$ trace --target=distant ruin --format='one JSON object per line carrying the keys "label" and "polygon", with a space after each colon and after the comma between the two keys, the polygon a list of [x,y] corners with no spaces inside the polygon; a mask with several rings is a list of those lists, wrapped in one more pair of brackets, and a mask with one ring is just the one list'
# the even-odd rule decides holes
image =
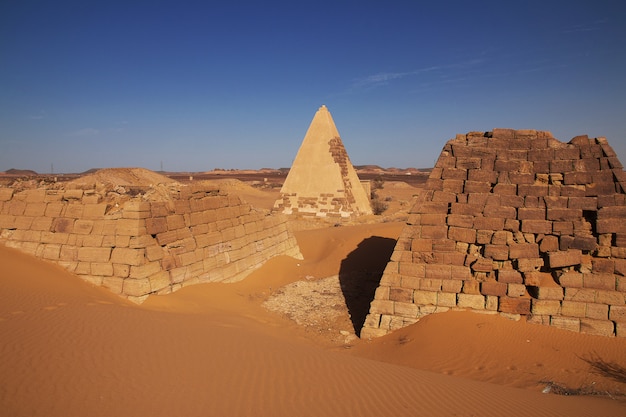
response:
{"label": "distant ruin", "polygon": [[274,210],[282,213],[299,217],[344,219],[372,213],[368,193],[361,183],[351,162],[328,109],[323,105],[317,111],[304,138],[281,190],[281,195],[274,205]]}
{"label": "distant ruin", "polygon": [[135,185],[103,184],[96,172],[96,180],[19,190],[0,187],[0,243],[59,264],[85,280],[136,302],[142,302],[150,294],[165,294],[195,283],[210,282],[232,282],[240,280],[274,256],[287,255],[302,259],[296,240],[288,229],[286,217],[255,210],[237,196],[224,192],[214,185],[200,184],[184,186],[150,171],[137,169],[107,170],[105,177],[112,179],[140,176],[163,182],[152,185]]}
{"label": "distant ruin", "polygon": [[495,129],[491,132],[470,132],[447,142],[426,185],[413,209],[383,275],[361,332],[363,338],[377,337],[415,322],[425,315],[455,309],[497,313],[514,318],[525,317],[531,322],[594,335],[626,337],[626,176],[619,160],[605,138],[576,137],[568,143],[559,142],[548,131]]}

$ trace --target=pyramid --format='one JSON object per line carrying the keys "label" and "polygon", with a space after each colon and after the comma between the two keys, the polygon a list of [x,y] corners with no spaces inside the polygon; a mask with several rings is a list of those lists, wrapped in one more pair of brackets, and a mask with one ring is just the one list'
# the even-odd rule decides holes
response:
{"label": "pyramid", "polygon": [[578,332],[606,336],[626,337],[626,175],[616,154],[605,138],[574,137],[568,144],[557,140],[548,132],[529,130],[495,129],[491,132],[473,132],[458,136],[446,144],[417,202],[411,210],[409,218],[383,274],[361,332],[361,337],[376,337],[416,322],[425,315],[455,309],[462,309],[490,313]]}
{"label": "pyramid", "polygon": [[326,106],[322,105],[316,113],[304,138],[281,190],[281,197],[275,202],[274,210],[290,215],[323,218],[328,217],[349,218],[372,213],[369,198],[352,165],[331,115]]}

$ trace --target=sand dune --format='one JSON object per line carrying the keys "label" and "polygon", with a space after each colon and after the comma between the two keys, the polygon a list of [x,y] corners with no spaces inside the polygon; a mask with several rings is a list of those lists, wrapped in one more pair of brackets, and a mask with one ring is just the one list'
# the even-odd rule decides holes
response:
{"label": "sand dune", "polygon": [[[360,341],[344,346],[326,344],[281,315],[264,310],[261,304],[275,289],[299,279],[318,279],[359,267],[359,261],[344,262],[367,237],[394,238],[402,226],[392,223],[297,232],[305,261],[282,257],[274,259],[237,284],[210,284],[187,287],[169,296],[151,297],[141,306],[133,305],[101,289],[89,285],[59,268],[0,245],[0,415],[5,416],[386,416],[505,416],[618,416],[626,414],[626,402],[606,396],[561,396],[542,393],[541,378],[576,387],[596,382],[598,390],[626,393],[623,370],[626,365],[625,340],[581,335],[490,316],[455,311],[425,318],[415,325],[372,342]],[[597,374],[584,355],[614,366],[614,376]],[[355,251],[375,268],[375,252]]]}

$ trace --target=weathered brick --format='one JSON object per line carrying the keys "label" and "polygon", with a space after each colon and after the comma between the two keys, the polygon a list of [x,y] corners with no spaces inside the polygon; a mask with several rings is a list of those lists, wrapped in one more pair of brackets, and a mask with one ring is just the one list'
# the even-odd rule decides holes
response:
{"label": "weathered brick", "polygon": [[484,256],[496,260],[505,260],[509,259],[509,247],[506,245],[500,245],[486,244],[484,251]]}
{"label": "weathered brick", "polygon": [[553,222],[546,220],[521,220],[521,228],[522,232],[526,233],[543,234],[548,234],[552,233],[553,229]]}
{"label": "weathered brick", "polygon": [[415,290],[413,296],[413,302],[417,305],[437,305],[437,292],[429,291]]}
{"label": "weathered brick", "polygon": [[111,262],[119,264],[126,264],[135,266],[143,264],[146,261],[145,256],[145,249],[117,248],[113,248],[111,255]]}
{"label": "weathered brick", "polygon": [[589,318],[601,320],[607,320],[609,313],[609,306],[605,304],[588,303],[586,310],[586,317]]}
{"label": "weathered brick", "polygon": [[564,316],[582,318],[586,316],[587,303],[574,301],[565,300],[560,304],[562,304],[561,309],[561,314]]}
{"label": "weathered brick", "polygon": [[485,309],[485,298],[483,295],[473,294],[466,294],[462,293],[457,295],[457,306],[461,308],[469,308],[479,310]]}
{"label": "weathered brick", "polygon": [[409,303],[413,302],[413,290],[409,288],[399,288],[393,287],[389,289],[389,300]]}
{"label": "weathered brick", "polygon": [[476,217],[474,220],[474,228],[480,230],[502,231],[504,228],[505,221],[504,218],[494,217]]}
{"label": "weathered brick", "polygon": [[608,320],[597,320],[586,318],[581,318],[580,321],[580,332],[583,333],[602,336],[612,336],[615,334],[615,330],[614,323]]}
{"label": "weathered brick", "polygon": [[482,295],[504,296],[507,294],[508,284],[494,281],[486,281],[481,283],[480,287],[480,291]]}
{"label": "weathered brick", "polygon": [[554,316],[560,314],[561,306],[560,301],[556,300],[543,300],[533,299],[532,302],[532,309],[531,307],[532,314],[541,315],[549,315]]}
{"label": "weathered brick", "polygon": [[419,307],[415,304],[403,302],[395,302],[394,307],[394,311],[396,316],[411,318],[416,318],[419,312]]}
{"label": "weathered brick", "polygon": [[616,322],[626,323],[626,305],[611,305],[609,308],[609,319]]}
{"label": "weathered brick", "polygon": [[476,230],[468,228],[457,227],[451,226],[448,231],[448,238],[457,241],[469,243],[474,243],[476,240]]}
{"label": "weathered brick", "polygon": [[370,311],[379,314],[385,314],[394,315],[394,302],[389,300],[372,300]]}
{"label": "weathered brick", "polygon": [[110,260],[111,248],[80,247],[78,248],[77,259],[78,261],[89,262],[107,262]]}
{"label": "weathered brick", "polygon": [[621,292],[616,291],[598,290],[589,290],[591,291],[595,291],[596,295],[595,302],[600,304],[617,305],[621,305],[625,304],[626,300],[625,301],[626,294]]}
{"label": "weathered brick", "polygon": [[581,327],[580,318],[572,317],[552,316],[550,319],[550,325],[557,328],[570,331],[579,332]]}
{"label": "weathered brick", "polygon": [[546,208],[540,208],[534,207],[530,208],[524,207],[520,207],[518,210],[518,214],[517,218],[520,220],[546,220]]}
{"label": "weathered brick", "polygon": [[564,296],[563,288],[559,287],[537,287],[537,298],[541,300],[562,300]]}
{"label": "weathered brick", "polygon": [[571,249],[564,251],[548,252],[548,263],[550,268],[559,268],[567,266],[579,265],[581,263],[582,255],[581,251],[576,249]]}
{"label": "weathered brick", "polygon": [[511,244],[509,250],[509,255],[510,259],[535,258],[539,258],[539,252],[537,244],[523,243],[518,243],[514,244]]}
{"label": "weathered brick", "polygon": [[146,278],[142,279],[125,279],[123,284],[123,288],[122,292],[126,295],[131,296],[142,296],[151,293],[151,288],[149,280]]}
{"label": "weathered brick", "polygon": [[583,287],[614,291],[616,288],[616,277],[612,274],[585,273],[583,275]]}

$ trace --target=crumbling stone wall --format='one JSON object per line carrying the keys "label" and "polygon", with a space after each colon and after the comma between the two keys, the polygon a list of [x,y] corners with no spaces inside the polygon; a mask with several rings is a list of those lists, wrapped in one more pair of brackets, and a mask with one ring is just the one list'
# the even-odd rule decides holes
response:
{"label": "crumbling stone wall", "polygon": [[287,226],[286,218],[281,215],[268,215],[254,210],[237,196],[225,194],[217,189],[201,185],[182,187],[163,198],[149,201],[141,193],[126,201],[107,201],[95,188],[83,189],[36,189],[17,191],[11,188],[0,188],[0,242],[47,260],[55,262],[93,284],[106,287],[113,292],[136,302],[142,302],[148,295],[169,293],[187,285],[204,282],[231,282],[240,280],[271,257],[285,255],[301,258],[297,243]]}
{"label": "crumbling stone wall", "polygon": [[524,316],[531,322],[597,335],[626,337],[626,177],[620,162],[605,138],[576,137],[566,144],[557,140],[547,131],[495,129],[491,132],[472,132],[457,137],[446,144],[419,200],[414,206],[383,275],[361,333],[362,337],[375,337],[416,322],[422,316],[451,309],[467,309],[516,317]]}

